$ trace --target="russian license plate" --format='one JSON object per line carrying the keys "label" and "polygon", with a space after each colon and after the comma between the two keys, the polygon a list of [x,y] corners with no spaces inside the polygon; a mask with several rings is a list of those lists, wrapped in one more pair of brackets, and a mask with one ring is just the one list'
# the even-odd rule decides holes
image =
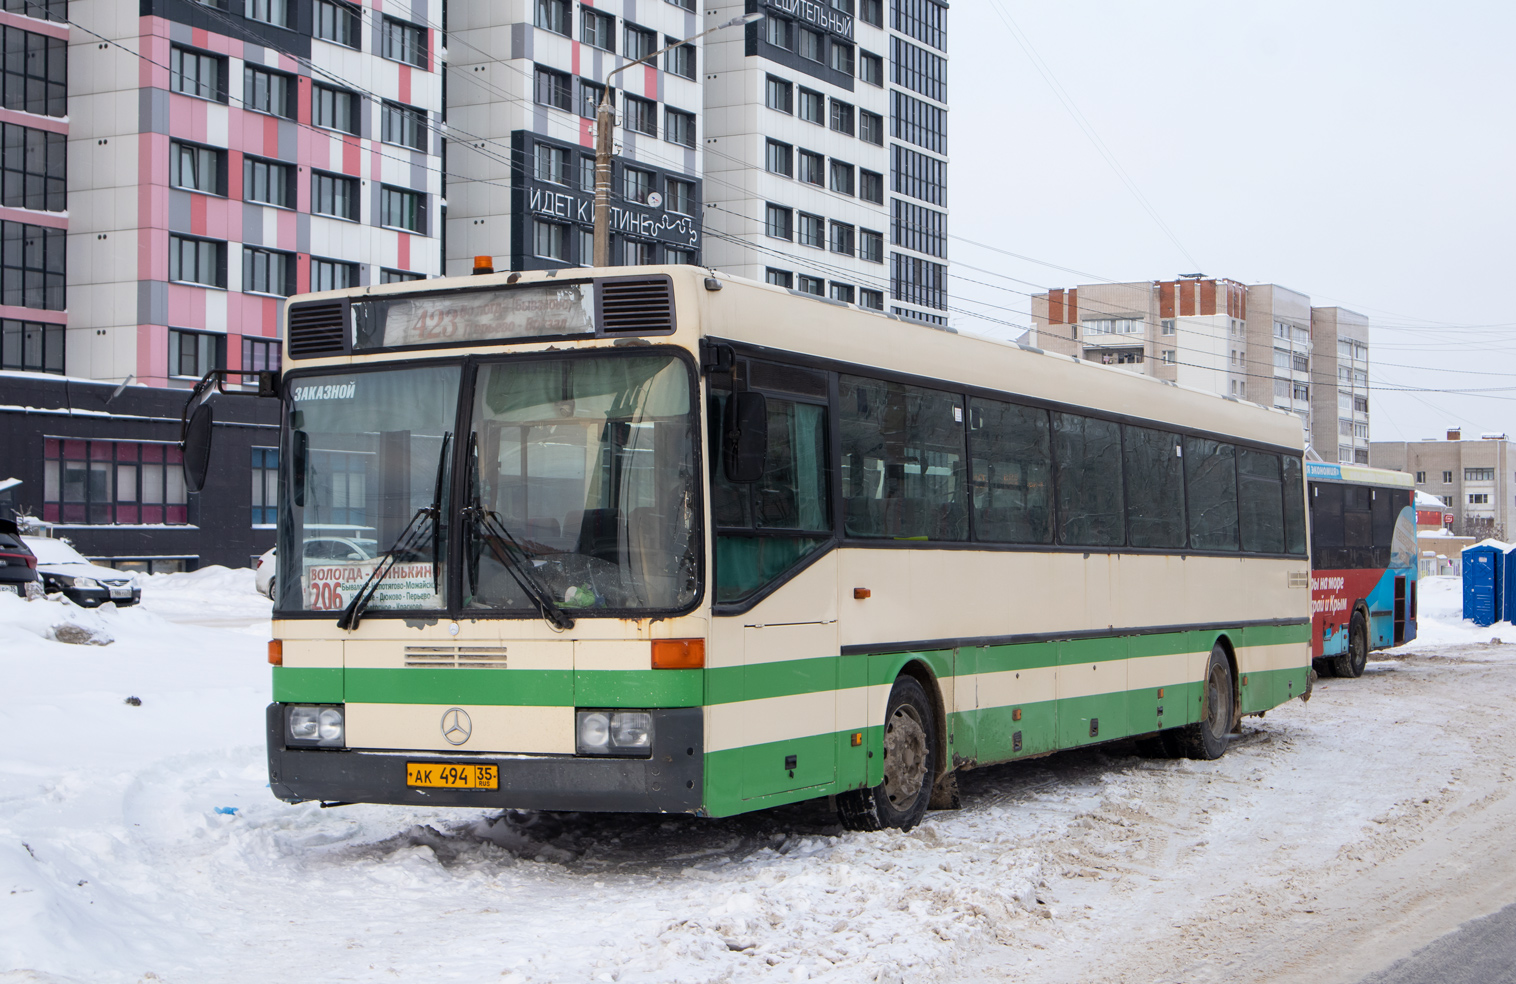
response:
{"label": "russian license plate", "polygon": [[497,765],[489,764],[422,763],[411,762],[406,765],[408,786],[436,788],[498,789],[498,774]]}
{"label": "russian license plate", "polygon": [[109,597],[112,599],[122,599],[131,597],[132,591],[130,587],[111,587],[109,590]]}

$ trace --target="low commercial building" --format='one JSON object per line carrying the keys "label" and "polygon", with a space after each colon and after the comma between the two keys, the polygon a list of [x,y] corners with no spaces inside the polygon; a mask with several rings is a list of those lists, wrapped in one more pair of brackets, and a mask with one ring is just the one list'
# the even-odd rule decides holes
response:
{"label": "low commercial building", "polygon": [[1485,433],[1477,439],[1464,439],[1461,429],[1449,429],[1444,440],[1430,439],[1408,442],[1371,442],[1370,457],[1372,466],[1399,470],[1413,474],[1417,489],[1440,497],[1454,519],[1446,526],[1455,534],[1483,538],[1509,539],[1516,526],[1516,454],[1505,433]]}

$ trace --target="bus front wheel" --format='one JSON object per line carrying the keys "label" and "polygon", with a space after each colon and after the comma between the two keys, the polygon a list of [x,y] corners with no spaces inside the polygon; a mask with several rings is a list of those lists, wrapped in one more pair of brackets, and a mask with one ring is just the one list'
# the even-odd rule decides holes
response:
{"label": "bus front wheel", "polygon": [[1211,760],[1219,758],[1228,748],[1234,722],[1234,688],[1231,670],[1222,645],[1214,645],[1209,658],[1206,676],[1203,682],[1202,711],[1201,720],[1181,729],[1180,744],[1185,755],[1191,759]]}
{"label": "bus front wheel", "polygon": [[838,795],[836,801],[839,818],[844,827],[852,830],[875,831],[887,828],[911,829],[920,822],[928,806],[936,774],[937,758],[936,722],[933,705],[920,683],[912,677],[900,676],[892,687],[886,712],[883,739],[883,781],[874,787],[847,791]]}
{"label": "bus front wheel", "polygon": [[1342,655],[1333,658],[1333,669],[1338,677],[1360,678],[1365,671],[1368,655],[1367,624],[1361,612],[1355,612],[1351,619],[1347,651]]}

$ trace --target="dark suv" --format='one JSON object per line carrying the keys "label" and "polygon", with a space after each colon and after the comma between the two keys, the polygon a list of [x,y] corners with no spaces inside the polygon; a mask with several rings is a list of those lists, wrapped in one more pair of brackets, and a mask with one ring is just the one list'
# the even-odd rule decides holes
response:
{"label": "dark suv", "polygon": [[27,585],[38,580],[36,557],[21,538],[17,525],[11,520],[0,520],[0,591],[14,591],[23,597],[27,595]]}

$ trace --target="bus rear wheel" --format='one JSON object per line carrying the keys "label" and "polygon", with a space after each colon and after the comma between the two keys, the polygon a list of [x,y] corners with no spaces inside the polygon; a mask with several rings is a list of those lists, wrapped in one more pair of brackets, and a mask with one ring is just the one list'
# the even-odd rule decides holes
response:
{"label": "bus rear wheel", "polygon": [[1368,655],[1367,627],[1362,612],[1355,612],[1351,620],[1349,634],[1347,652],[1332,659],[1333,669],[1338,677],[1360,678],[1365,671]]}
{"label": "bus rear wheel", "polygon": [[911,676],[900,676],[892,687],[886,712],[883,740],[883,781],[874,787],[847,791],[836,797],[838,815],[843,826],[850,830],[875,831],[890,828],[909,830],[921,821],[930,800],[937,769],[937,733],[934,708],[921,684]]}
{"label": "bus rear wheel", "polygon": [[1185,755],[1191,759],[1212,760],[1219,758],[1227,750],[1235,720],[1234,697],[1235,692],[1230,665],[1220,643],[1214,645],[1209,658],[1203,691],[1201,720],[1180,730],[1179,743]]}

